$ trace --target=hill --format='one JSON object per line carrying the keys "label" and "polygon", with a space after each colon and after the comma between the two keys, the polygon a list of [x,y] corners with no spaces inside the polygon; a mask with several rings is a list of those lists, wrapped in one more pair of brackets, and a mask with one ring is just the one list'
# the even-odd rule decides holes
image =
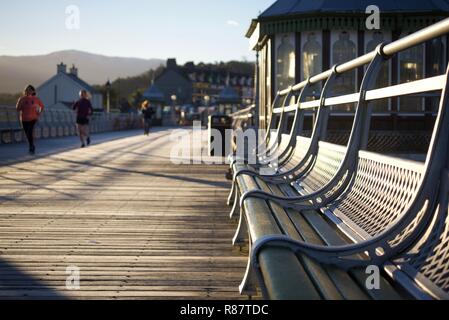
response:
{"label": "hill", "polygon": [[16,93],[22,91],[25,85],[29,83],[38,86],[55,74],[57,64],[63,62],[69,66],[75,64],[79,70],[79,77],[91,84],[103,84],[109,79],[112,81],[119,78],[125,78],[139,75],[151,69],[155,69],[159,66],[165,64],[165,61],[160,59],[143,59],[133,58],[113,57],[72,50],[60,51],[46,55],[28,56],[0,56],[0,93]]}

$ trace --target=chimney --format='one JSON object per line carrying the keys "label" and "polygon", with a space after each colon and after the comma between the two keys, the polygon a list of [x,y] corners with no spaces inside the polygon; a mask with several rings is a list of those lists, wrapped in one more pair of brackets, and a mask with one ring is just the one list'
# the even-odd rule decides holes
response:
{"label": "chimney", "polygon": [[66,73],[67,71],[67,66],[62,62],[58,65],[57,66],[57,71],[58,75],[60,73]]}
{"label": "chimney", "polygon": [[167,62],[167,69],[175,69],[177,68],[177,64],[176,59],[171,58],[173,59],[168,59]]}
{"label": "chimney", "polygon": [[75,76],[78,77],[78,69],[74,66],[76,65],[72,65],[72,68],[70,70],[70,74]]}

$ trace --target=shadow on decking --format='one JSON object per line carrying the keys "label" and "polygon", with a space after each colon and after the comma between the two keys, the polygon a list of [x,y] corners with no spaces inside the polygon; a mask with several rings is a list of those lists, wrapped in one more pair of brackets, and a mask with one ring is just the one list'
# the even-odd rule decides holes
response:
{"label": "shadow on decking", "polygon": [[1,175],[0,174],[0,178],[11,181],[19,183],[25,185],[33,187],[39,189],[45,189],[45,190],[57,193],[61,195],[63,195],[73,199],[78,199],[78,197],[71,194],[59,191],[53,188],[50,188],[45,185],[36,183],[34,183],[27,181],[23,181],[19,179],[8,177]]}
{"label": "shadow on decking", "polygon": [[34,277],[24,272],[12,264],[4,260],[0,259],[0,300],[9,299],[29,299],[33,298],[42,299],[68,299],[68,298]]}
{"label": "shadow on decking", "polygon": [[82,165],[99,168],[122,173],[136,174],[145,175],[143,176],[162,178],[170,179],[187,182],[203,184],[210,186],[224,188],[229,188],[229,182],[224,182],[212,181],[184,176],[178,175],[168,175],[159,173],[151,172],[153,173],[140,171],[120,168],[116,168],[103,165],[95,164],[90,162],[86,162],[64,159],[59,159],[57,160],[77,165]]}

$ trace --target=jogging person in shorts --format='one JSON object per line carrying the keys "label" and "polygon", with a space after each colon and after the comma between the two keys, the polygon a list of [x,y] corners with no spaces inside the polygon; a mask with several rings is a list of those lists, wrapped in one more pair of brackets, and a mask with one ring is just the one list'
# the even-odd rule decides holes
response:
{"label": "jogging person in shorts", "polygon": [[80,94],[80,99],[74,103],[73,108],[77,113],[76,120],[77,128],[78,126],[79,137],[81,141],[81,148],[84,148],[91,143],[89,128],[90,117],[92,116],[93,112],[93,108],[91,103],[88,98],[88,94],[86,90],[81,90],[79,96]]}
{"label": "jogging person in shorts", "polygon": [[144,134],[148,136],[150,132],[151,128],[154,111],[149,101],[145,101],[142,105],[142,113],[144,120]]}
{"label": "jogging person in shorts", "polygon": [[37,122],[44,109],[44,106],[41,100],[36,96],[36,92],[34,86],[28,85],[25,89],[22,97],[18,101],[16,107],[17,112],[19,112],[20,116],[20,120],[28,142],[29,144],[29,152],[32,156],[35,154],[34,133],[34,129]]}

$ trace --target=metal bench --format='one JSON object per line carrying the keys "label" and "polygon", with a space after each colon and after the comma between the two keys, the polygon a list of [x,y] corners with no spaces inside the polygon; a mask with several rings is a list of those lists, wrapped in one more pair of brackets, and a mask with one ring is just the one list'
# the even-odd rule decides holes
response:
{"label": "metal bench", "polygon": [[[289,146],[290,142],[290,134],[289,136],[282,134],[286,130],[288,118],[284,112],[286,105],[290,103],[290,99],[294,96],[290,93],[283,96],[278,93],[276,96],[272,105],[272,110],[274,110],[280,101],[281,103],[280,113],[272,113],[269,123],[268,129],[262,142],[254,150],[250,150],[250,154],[246,157],[240,154],[238,148],[236,154],[229,155],[228,160],[230,164],[231,171],[235,171],[234,166],[237,164],[241,166],[243,165],[250,168],[257,168],[264,165],[270,164],[274,158],[281,158],[286,152],[286,150]],[[248,158],[252,156],[256,159],[255,163],[248,163],[250,162]]]}
{"label": "metal bench", "polygon": [[[245,173],[254,174],[260,174],[259,169],[269,167],[271,172],[261,175],[269,179],[275,180],[286,174],[295,172],[301,166],[300,162],[305,156],[308,153],[311,139],[301,136],[303,127],[305,108],[299,108],[297,105],[304,101],[308,87],[299,94],[296,104],[292,106],[286,107],[285,105],[295,96],[292,90],[285,94],[283,107],[277,111],[273,110],[273,114],[282,114],[281,120],[284,119],[285,123],[287,122],[286,109],[290,108],[290,112],[294,112],[292,125],[289,134],[280,134],[280,141],[276,147],[268,148],[270,156],[263,152],[264,158],[260,157],[255,165],[249,165],[240,161],[236,161],[231,165],[234,172],[232,188],[228,197],[228,205],[234,205],[230,215],[232,217],[237,208],[239,197],[237,178]],[[276,140],[279,132],[287,131],[279,126],[278,131],[271,134],[275,137],[270,140]],[[277,100],[282,96],[278,93]],[[261,150],[260,145],[257,150]]]}
{"label": "metal bench", "polygon": [[[449,31],[449,19],[438,24],[386,46],[380,46],[373,52],[312,78],[311,82],[329,78],[336,74],[352,70],[371,61],[358,94],[325,99],[322,105],[358,101],[354,124],[348,146],[337,171],[331,169],[331,180],[294,184],[288,188],[281,188],[278,184],[268,183],[256,175],[240,181],[251,191],[243,194],[241,198],[242,215],[236,242],[243,241],[244,229],[248,228],[249,242],[251,252],[247,272],[240,288],[241,293],[253,295],[257,281],[267,299],[353,299],[448,298],[449,278],[447,256],[449,226],[447,217],[448,147],[449,128],[448,83],[449,68],[445,75],[380,89],[372,89],[381,64],[387,57]],[[443,90],[438,114],[426,162],[420,163],[363,151],[368,139],[370,114],[368,101],[437,90]],[[370,290],[365,286],[367,266],[377,266],[382,268],[379,290]]]}
{"label": "metal bench", "polygon": [[[339,76],[334,70],[327,80],[321,94],[320,101],[303,102],[310,85],[308,81],[302,90],[297,105],[288,111],[299,110],[303,112],[312,108],[318,108],[316,119],[311,139],[299,135],[291,157],[278,168],[277,173],[270,175],[262,175],[257,171],[245,168],[239,169],[234,176],[233,185],[228,201],[233,196],[235,200],[230,216],[235,216],[238,211],[241,194],[249,195],[260,188],[251,181],[256,177],[269,184],[277,185],[282,189],[289,189],[292,183],[304,191],[311,194],[319,191],[329,183],[340,179],[352,164],[350,160],[355,157],[354,147],[350,150],[344,147],[320,141],[326,136],[326,127],[329,115],[329,108],[325,104],[331,93],[332,86]],[[302,123],[294,123],[295,131],[301,133]],[[353,131],[358,131],[360,126],[359,122],[354,121]],[[343,98],[340,102],[337,101],[334,105],[348,102]],[[354,133],[353,140],[359,137]],[[297,121],[305,119],[301,116]],[[240,220],[244,219],[241,212]],[[236,235],[235,239],[240,238]]]}

